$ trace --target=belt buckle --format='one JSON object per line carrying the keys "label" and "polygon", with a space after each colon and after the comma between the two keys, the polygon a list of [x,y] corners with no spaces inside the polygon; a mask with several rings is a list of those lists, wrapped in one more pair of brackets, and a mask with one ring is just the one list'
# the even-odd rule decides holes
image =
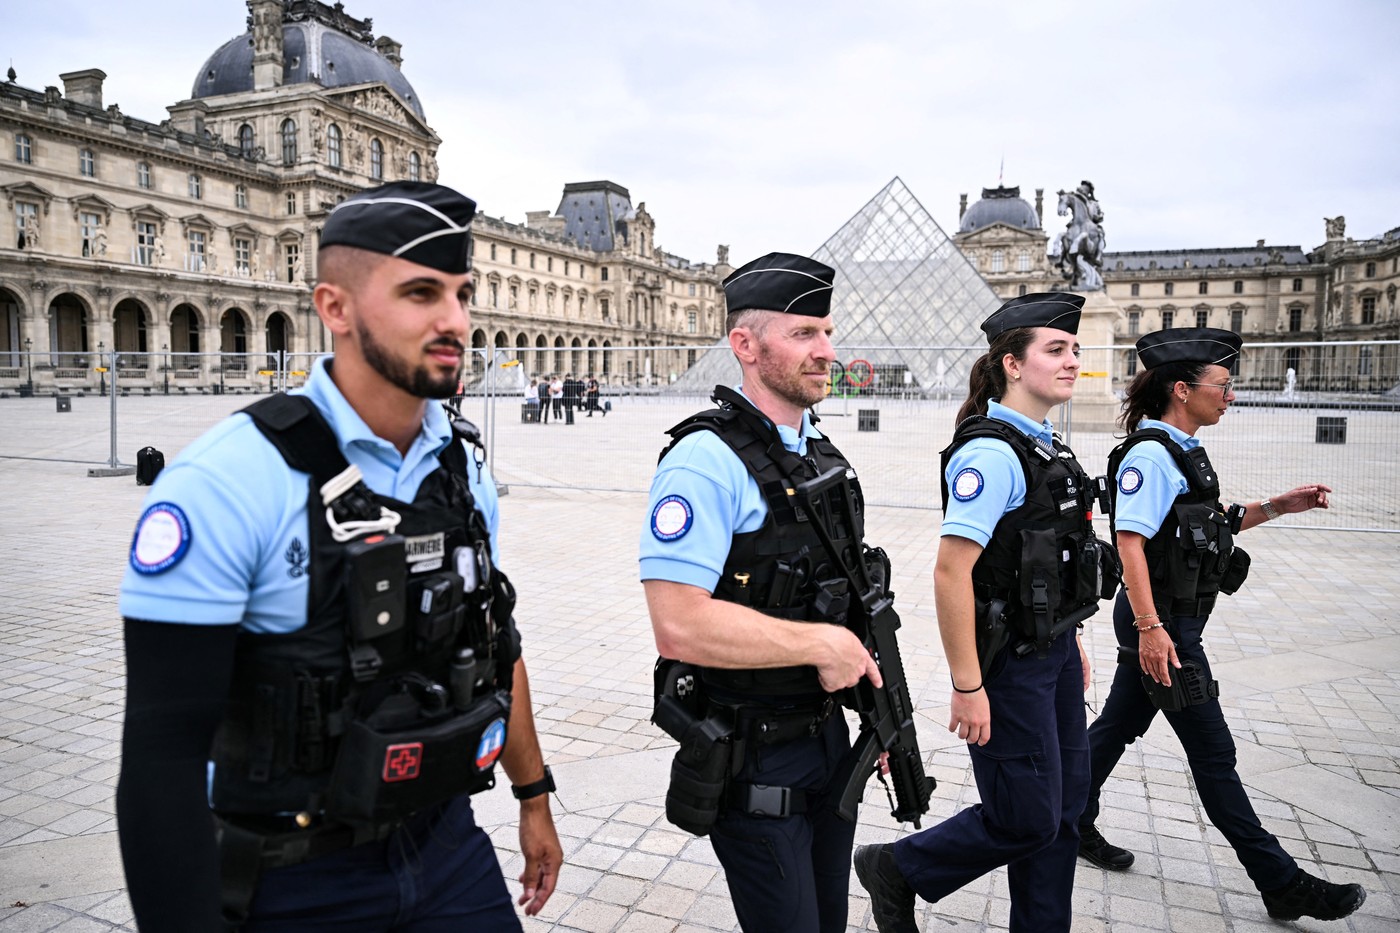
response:
{"label": "belt buckle", "polygon": [[775,786],[752,784],[747,786],[745,810],[751,815],[782,818],[789,815],[791,788],[784,786]]}

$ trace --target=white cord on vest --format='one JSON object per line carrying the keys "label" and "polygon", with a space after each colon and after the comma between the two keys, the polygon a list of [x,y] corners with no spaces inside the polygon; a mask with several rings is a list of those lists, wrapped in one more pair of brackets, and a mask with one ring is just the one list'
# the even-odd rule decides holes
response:
{"label": "white cord on vest", "polygon": [[375,532],[393,533],[401,520],[401,514],[380,505],[380,518],[373,520],[361,520],[342,523],[337,520],[330,504],[362,481],[363,475],[357,466],[351,464],[341,473],[324,484],[319,490],[326,508],[326,520],[335,541],[344,542]]}

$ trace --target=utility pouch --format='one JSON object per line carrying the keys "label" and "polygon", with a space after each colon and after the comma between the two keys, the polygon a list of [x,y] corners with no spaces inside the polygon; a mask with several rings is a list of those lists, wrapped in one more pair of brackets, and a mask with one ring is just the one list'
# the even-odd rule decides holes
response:
{"label": "utility pouch", "polygon": [[1251,562],[1250,555],[1243,549],[1237,546],[1232,548],[1227,560],[1226,567],[1220,581],[1220,591],[1228,595],[1234,594],[1247,579]]}
{"label": "utility pouch", "polygon": [[455,638],[462,626],[465,614],[463,577],[454,572],[439,572],[415,581],[411,586],[409,603],[417,636],[421,645],[437,644]]}
{"label": "utility pouch", "polygon": [[1169,687],[1158,683],[1149,676],[1143,674],[1142,679],[1144,688],[1155,706],[1164,711],[1178,711],[1192,705],[1200,705],[1219,696],[1218,682],[1207,678],[1203,667],[1195,661],[1182,661],[1182,667],[1171,671],[1172,683]]}
{"label": "utility pouch", "polygon": [[837,624],[845,624],[850,605],[849,582],[842,577],[816,581],[816,593],[813,599],[813,612],[815,617]]}
{"label": "utility pouch", "polygon": [[729,778],[733,752],[732,729],[715,716],[692,723],[673,760],[670,781],[666,796],[666,815],[669,822],[696,836],[706,836],[715,823],[722,807]]}
{"label": "utility pouch", "polygon": [[345,547],[344,578],[349,629],[354,640],[363,643],[399,630],[405,623],[406,548],[404,538],[398,534],[377,535],[351,542]]}
{"label": "utility pouch", "polygon": [[510,695],[499,691],[481,696],[469,710],[405,728],[386,728],[362,719],[351,722],[341,741],[327,790],[325,815],[352,824],[371,824],[400,821],[425,808],[464,793],[475,793],[495,785],[494,765],[505,743],[510,710]]}
{"label": "utility pouch", "polygon": [[1054,529],[1022,529],[1021,567],[1019,576],[1020,600],[1025,614],[1017,634],[1035,640],[1038,650],[1044,650],[1048,646],[1055,613],[1061,604],[1060,557]]}

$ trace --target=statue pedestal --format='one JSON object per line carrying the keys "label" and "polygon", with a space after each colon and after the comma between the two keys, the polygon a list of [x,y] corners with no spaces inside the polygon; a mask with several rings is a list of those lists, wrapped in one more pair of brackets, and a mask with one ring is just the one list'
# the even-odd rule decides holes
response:
{"label": "statue pedestal", "polygon": [[1082,347],[1096,349],[1085,349],[1081,358],[1081,372],[1072,401],[1068,427],[1071,433],[1111,433],[1116,430],[1116,420],[1121,410],[1120,401],[1113,393],[1113,379],[1121,362],[1118,358],[1122,355],[1113,350],[1115,325],[1122,320],[1122,308],[1101,289],[1086,293],[1077,336]]}

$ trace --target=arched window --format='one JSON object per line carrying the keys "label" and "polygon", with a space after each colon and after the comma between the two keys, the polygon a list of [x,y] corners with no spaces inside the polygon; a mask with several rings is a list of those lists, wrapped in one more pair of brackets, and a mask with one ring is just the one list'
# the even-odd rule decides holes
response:
{"label": "arched window", "polygon": [[293,165],[297,158],[297,127],[295,121],[286,118],[281,125],[281,135],[282,161],[284,165]]}
{"label": "arched window", "polygon": [[371,140],[370,147],[370,173],[372,178],[376,180],[383,180],[383,156],[384,152],[382,143],[376,138]]}
{"label": "arched window", "polygon": [[242,124],[238,131],[238,135],[240,152],[246,157],[252,157],[254,148],[254,131],[250,124]]}
{"label": "arched window", "polygon": [[408,169],[409,180],[416,182],[421,181],[421,160],[419,155],[415,152],[409,152]]}
{"label": "arched window", "polygon": [[342,164],[342,134],[337,124],[331,123],[328,128],[327,133],[328,165],[334,168],[340,168]]}

